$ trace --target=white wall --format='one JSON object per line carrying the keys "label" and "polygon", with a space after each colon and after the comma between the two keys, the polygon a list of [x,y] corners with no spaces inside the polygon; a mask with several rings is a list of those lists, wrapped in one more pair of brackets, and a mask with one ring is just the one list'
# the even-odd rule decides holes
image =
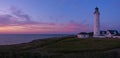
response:
{"label": "white wall", "polygon": [[89,38],[89,35],[83,35],[79,34],[78,33],[77,38]]}

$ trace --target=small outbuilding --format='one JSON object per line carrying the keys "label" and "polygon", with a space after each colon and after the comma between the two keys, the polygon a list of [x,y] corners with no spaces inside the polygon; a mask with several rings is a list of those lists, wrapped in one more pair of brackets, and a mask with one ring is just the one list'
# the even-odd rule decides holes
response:
{"label": "small outbuilding", "polygon": [[89,38],[89,34],[85,32],[80,32],[82,33],[78,33],[77,36],[79,38]]}

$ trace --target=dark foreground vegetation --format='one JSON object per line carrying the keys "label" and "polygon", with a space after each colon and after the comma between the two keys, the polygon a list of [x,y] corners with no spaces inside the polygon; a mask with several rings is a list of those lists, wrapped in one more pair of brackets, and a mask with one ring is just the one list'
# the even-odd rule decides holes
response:
{"label": "dark foreground vegetation", "polygon": [[9,45],[1,45],[0,48],[0,58],[117,58],[118,54],[116,51],[108,51],[112,49],[120,48],[120,40],[118,39],[91,39],[93,38],[85,39],[78,39],[74,36],[69,36],[67,37],[56,38],[48,39],[42,39],[31,41],[33,42],[19,44]]}

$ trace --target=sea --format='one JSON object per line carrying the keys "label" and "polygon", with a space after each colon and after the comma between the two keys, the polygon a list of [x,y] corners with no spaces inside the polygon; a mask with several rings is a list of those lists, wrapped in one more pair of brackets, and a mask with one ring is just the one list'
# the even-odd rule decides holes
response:
{"label": "sea", "polygon": [[8,45],[17,44],[31,42],[33,40],[39,39],[43,39],[57,37],[61,37],[71,35],[69,34],[0,34],[0,45]]}

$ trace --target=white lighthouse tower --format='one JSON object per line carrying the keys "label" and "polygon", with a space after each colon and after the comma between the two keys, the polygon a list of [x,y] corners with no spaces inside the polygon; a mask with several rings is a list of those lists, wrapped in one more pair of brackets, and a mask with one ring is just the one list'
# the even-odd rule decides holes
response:
{"label": "white lighthouse tower", "polygon": [[94,37],[98,37],[100,34],[100,26],[99,17],[100,15],[98,7],[96,7],[94,13]]}

